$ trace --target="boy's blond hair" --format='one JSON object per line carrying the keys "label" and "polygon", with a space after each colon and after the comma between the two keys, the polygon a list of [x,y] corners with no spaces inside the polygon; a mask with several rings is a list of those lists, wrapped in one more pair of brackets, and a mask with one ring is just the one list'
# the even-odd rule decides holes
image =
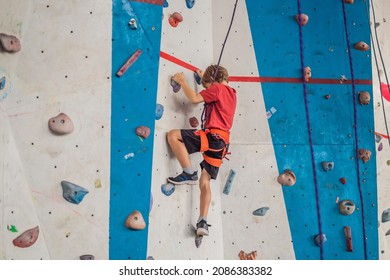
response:
{"label": "boy's blond hair", "polygon": [[[213,64],[206,68],[205,72],[204,73],[203,72],[202,83],[211,83],[216,82],[221,83],[224,81],[228,82],[229,76],[227,69],[219,65],[217,69],[217,65],[215,65]],[[215,74],[216,68],[217,70],[217,74],[215,75]],[[215,81],[214,79],[214,75],[215,77]]]}

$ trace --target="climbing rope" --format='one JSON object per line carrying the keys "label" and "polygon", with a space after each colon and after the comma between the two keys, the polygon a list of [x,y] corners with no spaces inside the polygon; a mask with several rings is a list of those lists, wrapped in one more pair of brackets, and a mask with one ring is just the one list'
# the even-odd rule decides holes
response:
{"label": "climbing rope", "polygon": [[354,109],[354,123],[353,128],[354,126],[355,142],[355,162],[357,173],[357,177],[358,187],[361,204],[362,226],[363,230],[364,252],[364,256],[367,260],[366,226],[365,228],[364,206],[364,202],[360,179],[360,167],[358,159],[356,155],[358,148],[358,133],[357,126],[358,128],[357,121],[357,104],[356,87],[354,74],[353,67],[353,63],[351,50],[350,45],[347,15],[345,8],[345,4],[343,0],[339,0],[342,2],[342,6],[344,22],[344,31],[345,29],[347,47],[349,59],[349,63],[351,75],[352,89],[352,93]]}
{"label": "climbing rope", "polygon": [[[304,59],[303,36],[303,28],[302,28],[300,15],[302,14],[301,9],[301,2],[302,1],[298,0],[298,10],[299,20],[298,20],[300,44],[300,54],[301,60],[302,80],[304,96],[307,126],[309,138],[312,167],[314,180],[315,190],[316,205],[318,225],[320,240],[322,241],[322,225],[320,211],[319,195],[318,186],[318,180],[317,176],[315,160],[314,155],[312,135],[311,130],[312,132],[310,121],[308,95],[305,77],[305,64]],[[323,248],[322,244],[323,242],[319,242],[320,252],[320,259],[323,260]]]}
{"label": "climbing rope", "polygon": [[[222,56],[228,37],[233,23],[236,11],[238,0],[236,0],[233,11],[229,26],[227,33],[225,37],[219,57],[216,67],[213,79],[213,83],[215,81]],[[212,107],[209,107],[209,103],[208,105],[205,101],[203,111],[201,117],[202,126],[201,124],[202,129],[204,129],[204,126],[205,122],[208,118],[211,112]]]}
{"label": "climbing rope", "polygon": [[[374,23],[374,30],[377,46],[381,61],[389,93],[390,93],[390,87],[386,69],[381,50],[377,33],[376,19],[374,5],[372,1],[368,0],[369,1],[364,3],[366,3],[366,7],[368,23],[370,26],[370,19],[369,21],[370,16],[369,7],[371,5]],[[387,136],[388,142],[390,146],[390,138],[389,131],[387,123],[387,119],[385,109],[383,97],[381,75],[380,75],[378,62],[375,44],[371,30],[371,25],[370,28],[370,36],[372,44],[372,48],[374,56],[374,58],[377,70],[377,74],[379,82],[379,86],[381,94],[381,101],[384,120]]]}

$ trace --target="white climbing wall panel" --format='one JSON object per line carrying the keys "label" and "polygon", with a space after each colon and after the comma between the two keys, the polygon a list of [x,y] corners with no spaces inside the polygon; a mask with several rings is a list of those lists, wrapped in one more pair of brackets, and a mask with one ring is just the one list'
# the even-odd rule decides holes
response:
{"label": "white climbing wall panel", "polygon": [[[0,22],[1,32],[17,36],[22,42],[22,51],[12,54],[0,53],[0,68],[9,75],[8,83],[13,85],[8,96],[1,101],[1,158],[1,236],[1,259],[76,259],[85,254],[92,254],[99,259],[108,259],[108,210],[109,188],[109,175],[111,68],[111,1],[21,1],[10,1],[2,0]],[[75,128],[72,134],[60,136],[52,134],[48,127],[48,119],[63,112],[72,118]],[[62,198],[61,180],[66,180],[90,190],[79,205],[71,204]],[[37,242],[39,246],[22,249],[13,246],[11,241],[24,231],[39,225],[40,235]],[[13,225],[18,232],[8,230]]]}
{"label": "white climbing wall panel", "polygon": [[[294,256],[281,188],[276,181],[278,174],[269,131],[266,111],[259,83],[230,82],[238,93],[238,104],[231,139],[231,161],[224,161],[217,179],[212,182],[212,200],[208,220],[211,225],[210,236],[204,238],[200,247],[196,248],[194,240],[194,227],[199,214],[199,195],[198,186],[178,186],[172,195],[166,196],[159,190],[168,177],[180,173],[181,169],[167,145],[166,134],[172,128],[191,128],[188,121],[189,117],[196,116],[199,120],[203,106],[188,105],[182,91],[174,94],[169,83],[170,76],[178,72],[184,72],[188,80],[196,84],[191,71],[169,61],[160,59],[158,102],[164,105],[166,111],[164,117],[156,123],[154,158],[153,194],[155,206],[150,215],[148,253],[156,259],[238,259],[238,255],[241,250],[247,253],[257,251],[259,259],[293,259]],[[198,1],[192,9],[187,8],[184,1],[170,1],[169,7],[164,9],[164,17],[161,50],[196,67],[204,69],[212,63],[216,64],[230,23],[235,1],[217,1]],[[258,77],[258,74],[246,10],[245,1],[239,1],[233,25],[220,63],[227,68],[231,76],[241,76]],[[180,12],[183,16],[183,21],[175,28],[169,25],[167,19],[172,12]],[[223,194],[223,189],[231,169],[237,172],[229,195]],[[251,212],[262,207],[270,207],[268,213],[264,217],[254,216]],[[192,156],[194,166],[198,167],[202,158],[198,153]],[[203,89],[197,85],[197,91]],[[275,246],[275,237],[279,243]]]}

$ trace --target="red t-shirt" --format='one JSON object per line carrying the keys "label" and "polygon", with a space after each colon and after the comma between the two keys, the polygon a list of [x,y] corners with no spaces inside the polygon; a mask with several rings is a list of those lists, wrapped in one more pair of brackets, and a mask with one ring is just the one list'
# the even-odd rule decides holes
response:
{"label": "red t-shirt", "polygon": [[220,129],[226,131],[230,131],[233,124],[233,120],[236,108],[236,91],[229,86],[218,83],[214,83],[207,89],[202,90],[200,93],[207,104],[206,116],[210,116],[206,119],[205,128],[215,128]]}

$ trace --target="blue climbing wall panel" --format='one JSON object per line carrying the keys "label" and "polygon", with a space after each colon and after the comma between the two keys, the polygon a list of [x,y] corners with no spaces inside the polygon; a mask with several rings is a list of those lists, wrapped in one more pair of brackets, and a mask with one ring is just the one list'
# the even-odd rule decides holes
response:
{"label": "blue climbing wall panel", "polygon": [[[149,212],[152,206],[151,187],[154,125],[155,119],[160,44],[161,32],[162,6],[140,2],[134,2],[126,0],[113,0],[112,39],[112,102],[111,137],[110,222],[109,259],[146,259],[147,243],[147,228],[143,230],[131,230],[125,227],[125,220],[130,213],[136,210],[140,211],[147,225]],[[115,76],[116,73],[132,54],[139,49],[143,52],[130,68],[120,77]],[[150,128],[150,137],[144,139],[140,138],[134,133],[137,126],[146,126]],[[136,19],[137,28],[132,30],[128,24],[131,19]]]}
{"label": "blue climbing wall panel", "polygon": [[[280,174],[286,169],[291,169],[297,177],[297,183],[291,187],[283,186],[283,190],[296,258],[301,259],[378,259],[378,232],[376,166],[373,104],[361,106],[357,100],[358,91],[367,91],[372,94],[372,74],[370,52],[354,50],[354,44],[360,41],[370,43],[370,31],[366,3],[361,0],[355,0],[353,4],[343,4],[343,0],[314,1],[310,0],[300,0],[301,12],[309,16],[309,23],[302,27],[304,66],[309,66],[312,71],[312,78],[307,85],[307,106],[311,129],[315,174],[313,169],[306,113],[303,82],[296,80],[302,78],[299,27],[294,17],[298,14],[298,1],[283,0],[267,1],[247,0],[246,2],[259,72],[262,77],[278,77],[279,83],[263,83],[262,87],[266,108],[274,107],[278,111],[268,120]],[[337,202],[348,198],[356,204],[356,211],[351,215],[345,216],[339,213]],[[372,151],[371,159],[365,163],[357,159],[356,147]],[[344,230],[344,226],[351,227],[353,251],[348,253]],[[353,72],[351,69],[344,20],[343,6],[344,6],[352,58]],[[320,231],[324,233],[328,240],[320,247],[314,243],[314,238]],[[325,173],[320,164],[324,161],[334,161],[334,169]],[[343,83],[339,81],[342,74],[349,80]],[[341,184],[339,178],[346,178],[347,184]],[[352,76],[356,87],[354,93],[351,80]]]}

